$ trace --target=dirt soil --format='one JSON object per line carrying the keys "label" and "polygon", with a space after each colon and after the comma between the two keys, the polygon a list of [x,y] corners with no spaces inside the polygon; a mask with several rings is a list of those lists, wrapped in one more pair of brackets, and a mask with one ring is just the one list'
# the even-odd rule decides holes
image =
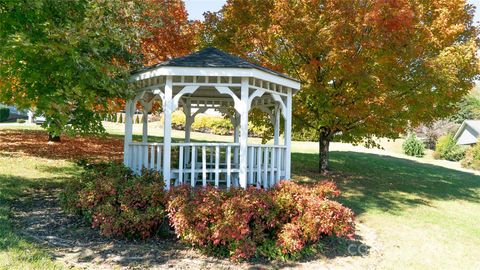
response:
{"label": "dirt soil", "polygon": [[361,224],[357,225],[357,239],[352,241],[331,239],[326,245],[324,254],[298,262],[275,262],[260,260],[239,263],[235,263],[225,259],[210,257],[184,245],[175,239],[152,239],[145,241],[119,240],[102,237],[80,217],[64,213],[59,206],[58,189],[51,190],[32,190],[25,196],[18,198],[12,209],[14,224],[21,235],[46,248],[54,259],[62,262],[68,266],[89,269],[321,269],[375,269],[382,256],[381,243],[377,240],[375,231]]}

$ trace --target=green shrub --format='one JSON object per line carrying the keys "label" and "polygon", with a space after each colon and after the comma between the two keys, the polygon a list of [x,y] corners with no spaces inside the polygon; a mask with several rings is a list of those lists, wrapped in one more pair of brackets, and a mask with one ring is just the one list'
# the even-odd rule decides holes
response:
{"label": "green shrub", "polygon": [[320,183],[313,185],[299,185],[289,181],[284,181],[274,188],[267,191],[254,188],[245,189],[233,189],[229,191],[221,191],[212,187],[202,188],[192,188],[187,185],[173,188],[169,193],[169,199],[167,205],[168,216],[177,236],[187,243],[202,248],[215,255],[228,256],[234,260],[245,259],[256,255],[271,258],[297,258],[314,245],[325,235],[335,235],[339,237],[352,237],[354,230],[354,216],[352,211],[331,199],[339,195],[339,191],[332,182]]}
{"label": "green shrub", "polygon": [[407,138],[402,145],[403,152],[407,155],[412,156],[419,157],[423,157],[424,155],[425,150],[425,146],[423,142],[416,137],[415,134],[411,133]]}
{"label": "green shrub", "polygon": [[8,108],[0,108],[0,122],[2,122],[8,120],[10,113],[10,109]]}
{"label": "green shrub", "polygon": [[123,115],[121,112],[118,117],[118,123],[123,123]]}
{"label": "green shrub", "polygon": [[134,175],[131,170],[119,163],[101,163],[97,164],[88,164],[84,166],[84,172],[77,178],[69,182],[61,195],[61,201],[65,210],[81,214],[92,223],[92,227],[99,228],[102,235],[108,236],[134,238],[146,238],[153,235],[166,226],[165,198],[164,184],[161,175],[154,171],[144,170],[141,176]]}
{"label": "green shrub", "polygon": [[465,149],[462,147],[456,144],[456,142],[451,134],[450,134],[442,136],[438,140],[435,148],[435,152],[434,157],[438,159],[443,159],[453,161],[459,161],[464,157],[465,153]]}
{"label": "green shrub", "polygon": [[462,167],[469,168],[477,170],[480,170],[480,143],[478,143],[471,147],[470,147],[466,150],[464,159],[462,159],[461,163]]}
{"label": "green shrub", "polygon": [[221,117],[217,117],[213,118],[209,118],[206,125],[206,129],[211,133],[219,135],[228,135],[232,133],[233,127],[229,119],[219,118]]}
{"label": "green shrub", "polygon": [[15,120],[17,121],[15,122],[20,123],[24,123],[27,121],[24,119],[19,119],[21,118]]}

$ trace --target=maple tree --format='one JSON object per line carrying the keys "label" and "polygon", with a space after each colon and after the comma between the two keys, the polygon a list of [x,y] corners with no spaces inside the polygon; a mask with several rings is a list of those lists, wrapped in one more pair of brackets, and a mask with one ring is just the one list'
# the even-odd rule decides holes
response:
{"label": "maple tree", "polygon": [[[198,35],[202,25],[199,21],[189,21],[184,2],[181,0],[149,0],[142,3],[146,6],[143,9],[141,18],[138,23],[144,32],[140,40],[140,50],[138,53],[142,55],[142,60],[143,66],[150,66],[172,58],[183,56],[191,52],[197,47],[199,42]],[[108,108],[112,112],[116,112],[125,108],[125,98],[114,98]],[[161,108],[161,102],[154,102],[151,111],[158,112]],[[142,110],[142,105],[138,102],[136,106],[138,110]]]}
{"label": "maple tree", "polygon": [[141,40],[141,50],[144,56],[143,63],[147,66],[155,64],[176,57],[182,56],[188,54],[195,48],[197,40],[197,33],[200,26],[199,21],[189,21],[184,2],[181,0],[148,0],[146,2],[149,8],[144,10],[140,23],[146,34]]}
{"label": "maple tree", "polygon": [[396,138],[407,130],[420,124],[427,124],[454,113],[456,104],[472,87],[474,78],[478,75],[477,42],[477,30],[472,24],[474,8],[463,0],[299,0],[229,0],[219,13],[207,13],[203,36],[204,45],[216,46],[288,74],[301,80],[303,89],[295,96],[293,113],[295,131],[302,134],[311,134],[319,141],[319,171],[328,171],[329,143],[334,140],[376,146],[375,137]]}

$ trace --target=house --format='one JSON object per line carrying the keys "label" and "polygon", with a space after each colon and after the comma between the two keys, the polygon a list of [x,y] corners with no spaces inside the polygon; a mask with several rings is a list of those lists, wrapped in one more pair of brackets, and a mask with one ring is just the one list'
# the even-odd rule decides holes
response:
{"label": "house", "polygon": [[32,122],[36,119],[33,118],[33,112],[30,110],[20,110],[18,109],[14,106],[3,104],[0,103],[0,108],[5,107],[9,109],[9,113],[10,113],[9,119],[13,119],[22,118],[28,117],[28,123],[34,123]]}
{"label": "house", "polygon": [[456,133],[454,137],[454,138],[457,142],[458,145],[469,145],[476,144],[480,135],[480,120],[465,120],[460,127]]}

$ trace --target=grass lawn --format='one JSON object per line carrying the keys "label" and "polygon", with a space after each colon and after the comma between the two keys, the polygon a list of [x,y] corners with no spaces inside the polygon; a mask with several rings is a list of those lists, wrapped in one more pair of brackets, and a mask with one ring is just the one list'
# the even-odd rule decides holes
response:
{"label": "grass lawn", "polygon": [[56,263],[52,260],[52,256],[48,251],[37,246],[28,241],[20,232],[16,230],[10,219],[12,214],[11,207],[13,200],[25,194],[27,190],[58,187],[69,175],[75,169],[71,163],[63,160],[56,160],[6,153],[0,150],[0,269],[62,269],[66,268],[62,264]]}
{"label": "grass lawn", "polygon": [[[425,163],[421,160],[401,158],[397,154],[392,155],[364,152],[359,148],[343,145],[342,151],[332,151],[331,158],[332,174],[328,177],[335,180],[343,192],[341,200],[345,205],[352,208],[357,215],[357,221],[375,230],[382,253],[378,269],[480,269],[480,176],[470,172],[461,171],[437,165],[436,160]],[[55,187],[61,185],[63,180],[78,172],[72,163],[59,157],[50,158],[40,151],[31,151],[20,146],[7,149],[2,148],[1,136],[6,136],[0,127],[0,235],[0,268],[55,268],[61,266],[52,262],[50,252],[37,247],[26,240],[19,232],[14,230],[9,218],[11,214],[10,207],[12,200],[24,193],[26,189]],[[318,160],[316,143],[300,143],[294,142],[292,160],[294,179],[300,181],[316,181],[326,178],[316,173]],[[194,133],[193,138],[199,140],[227,140],[231,138]],[[121,135],[121,130],[116,126],[111,126],[107,129],[114,134]],[[174,132],[173,136],[184,137],[180,132]],[[158,131],[152,130],[152,134],[159,135]],[[138,132],[141,127],[134,127]]]}

